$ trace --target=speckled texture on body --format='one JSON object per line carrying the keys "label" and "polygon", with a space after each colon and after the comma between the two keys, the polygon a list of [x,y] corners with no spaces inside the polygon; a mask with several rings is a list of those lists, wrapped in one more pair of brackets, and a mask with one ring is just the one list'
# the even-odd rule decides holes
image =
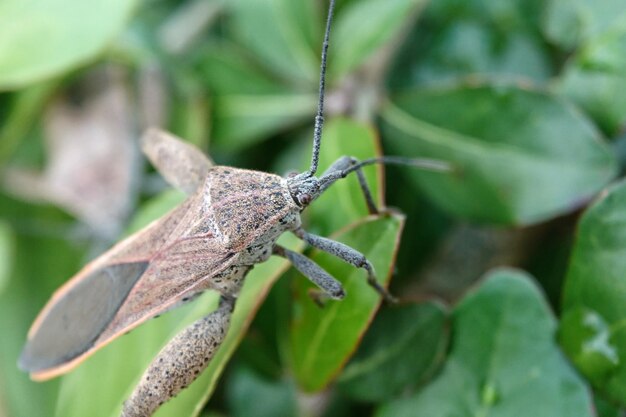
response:
{"label": "speckled texture on body", "polygon": [[[275,240],[280,233],[298,226],[293,222],[300,221],[293,216],[300,213],[300,209],[291,198],[285,179],[273,174],[221,166],[216,166],[209,170],[204,187],[202,206],[211,212],[215,223],[211,225],[216,236],[221,240],[225,247],[235,252],[239,252],[254,244],[256,240],[268,238]],[[202,231],[196,230],[196,234]]]}
{"label": "speckled texture on body", "polygon": [[182,331],[165,346],[155,358],[143,375],[139,383],[128,400],[124,404],[121,417],[149,417],[165,402],[174,396],[196,379],[206,367],[224,339],[229,326],[232,309],[232,303],[225,301],[218,309],[207,316],[196,321]]}
{"label": "speckled texture on body", "polygon": [[[30,350],[43,351],[49,350],[44,339],[36,337],[43,319],[54,312],[53,308],[71,298],[75,288],[89,276],[116,265],[120,280],[133,277],[133,265],[144,262],[148,266],[124,298],[86,297],[81,302],[87,310],[95,304],[118,305],[116,313],[104,323],[98,336],[77,344],[70,354],[62,352],[48,360],[41,366],[34,360],[24,364],[23,368],[31,373],[34,378],[45,379],[64,373],[111,340],[203,291],[211,289],[228,296],[236,297],[247,272],[255,265],[271,257],[273,244],[282,233],[300,227],[300,209],[291,196],[285,179],[273,174],[220,166],[210,167],[203,182],[188,199],[165,216],[124,240],[88,265],[56,293],[37,319],[29,335]],[[74,335],[68,331],[63,331],[54,337],[71,339]],[[82,314],[74,314],[75,319],[80,321]]]}

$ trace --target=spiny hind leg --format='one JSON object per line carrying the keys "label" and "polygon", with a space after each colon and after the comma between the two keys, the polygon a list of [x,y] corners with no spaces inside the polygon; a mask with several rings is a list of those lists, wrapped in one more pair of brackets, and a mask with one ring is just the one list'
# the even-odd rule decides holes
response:
{"label": "spiny hind leg", "polygon": [[[380,213],[377,207],[369,187],[362,169],[357,169],[356,173],[360,187],[365,199],[369,214],[378,214]],[[359,162],[355,157],[343,156],[332,164],[324,173],[322,176],[332,172],[342,171],[351,167]]]}
{"label": "spiny hind leg", "polygon": [[177,394],[195,380],[206,367],[223,341],[228,329],[235,299],[228,296],[222,296],[217,310],[191,324],[174,337],[158,354],[144,373],[140,381],[129,398],[123,405],[121,417],[149,417],[165,402]]}
{"label": "spiny hind leg", "polygon": [[362,268],[366,271],[368,284],[374,288],[388,302],[393,303],[397,301],[385,288],[381,286],[377,279],[372,265],[362,253],[340,242],[308,233],[302,229],[298,228],[292,232],[298,237],[310,245],[316,248],[335,256],[348,263],[358,268]]}
{"label": "spiny hind leg", "polygon": [[[285,248],[279,245],[275,245],[273,249],[273,254],[288,259],[298,271],[315,284],[329,297],[333,299],[342,299],[345,295],[345,291],[340,283],[327,272],[313,261],[305,256]],[[316,303],[321,304],[324,298],[315,293],[310,293],[313,299]]]}

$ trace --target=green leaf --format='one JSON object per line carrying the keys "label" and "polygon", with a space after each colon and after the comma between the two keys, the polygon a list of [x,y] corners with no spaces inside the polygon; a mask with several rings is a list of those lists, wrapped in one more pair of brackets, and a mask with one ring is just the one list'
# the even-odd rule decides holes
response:
{"label": "green leaf", "polygon": [[338,14],[333,30],[331,55],[329,71],[335,76],[342,77],[357,68],[373,55],[383,46],[403,31],[409,23],[415,20],[416,13],[427,2],[424,0],[365,0],[350,4]]}
{"label": "green leaf", "polygon": [[212,91],[219,96],[232,95],[271,95],[284,94],[289,90],[281,84],[280,80],[269,75],[242,50],[237,45],[227,42],[222,44],[209,46],[203,51],[199,64],[203,76],[203,80]]}
{"label": "green leaf", "polygon": [[[348,177],[339,180],[321,195],[306,211],[312,231],[325,235],[333,232],[369,214],[362,191],[359,186],[356,174],[352,174]],[[360,160],[380,156],[380,146],[376,130],[370,125],[345,118],[333,118],[325,125],[320,154],[319,168],[321,172],[325,171],[330,165],[343,156],[351,156]],[[379,165],[364,167],[364,173],[369,187],[375,202],[380,207],[384,207],[384,199],[382,193],[382,188],[378,185],[383,183],[383,167]],[[304,169],[308,169],[310,161],[308,160]]]}
{"label": "green leaf", "polygon": [[[167,341],[186,326],[215,308],[218,297],[215,292],[208,292],[197,300],[165,314],[161,317],[146,323],[102,349],[71,373],[63,377],[56,412],[57,417],[89,416],[118,417],[123,402],[129,395],[150,361]],[[255,313],[272,285],[288,266],[285,260],[274,258],[255,267],[247,277],[235,308],[227,337],[203,374],[187,389],[159,409],[155,416],[197,416],[211,393],[228,360],[241,340]],[[170,210],[180,197],[178,193],[167,193],[147,209],[150,216],[158,216]],[[295,248],[295,238],[287,236],[287,240],[280,243],[291,248]],[[149,222],[149,216],[140,212],[136,224]]]}
{"label": "green leaf", "polygon": [[563,74],[555,86],[558,91],[587,111],[609,135],[616,135],[626,122],[626,62],[623,51],[626,50],[626,25],[623,26],[587,43],[577,56],[568,63]]}
{"label": "green leaf", "polygon": [[598,396],[594,396],[595,409],[598,417],[620,417],[620,415],[623,415],[622,411],[613,405],[607,402]]}
{"label": "green leaf", "polygon": [[503,32],[517,32],[521,31],[534,32],[538,29],[541,17],[546,3],[542,0],[518,0],[496,1],[470,0],[439,0],[430,3],[426,13],[429,19],[435,18],[438,22],[458,22],[464,20],[475,20],[485,25],[491,26]]}
{"label": "green leaf", "polygon": [[571,211],[602,188],[616,173],[616,161],[614,155],[591,123],[570,106],[547,93],[507,85],[475,84],[417,90],[397,96],[383,108],[383,133],[395,152],[407,156],[438,158],[450,162],[455,169],[449,174],[414,172],[414,181],[440,206],[456,216],[486,222],[523,225],[540,222]]}
{"label": "green leaf", "polygon": [[552,41],[567,49],[573,49],[579,44],[597,36],[617,24],[621,24],[625,13],[623,2],[619,0],[606,0],[599,2],[587,0],[550,0],[547,5],[544,22],[544,34]]}
{"label": "green leaf", "polygon": [[[354,351],[381,301],[381,296],[367,284],[365,272],[350,265],[328,254],[317,252],[311,258],[332,275],[341,281],[346,291],[346,297],[340,301],[330,301],[321,309],[307,294],[314,285],[300,275],[295,281],[295,295],[289,340],[289,359],[297,382],[305,391],[318,391],[324,388],[338,373]],[[353,225],[332,238],[358,250],[368,258],[377,272],[380,284],[386,286],[389,281],[404,219],[401,215],[392,215],[383,217],[366,219]]]}
{"label": "green leaf", "polygon": [[250,369],[240,365],[230,375],[227,386],[227,399],[232,417],[289,417],[297,415],[296,396],[296,391],[293,383],[286,379],[274,381],[263,378]]}
{"label": "green leaf", "polygon": [[573,64],[568,66],[557,86],[558,91],[576,103],[590,115],[607,134],[613,135],[618,133],[626,121],[626,73],[613,73],[601,70],[589,69]]}
{"label": "green leaf", "polygon": [[[316,89],[319,70],[319,53],[321,20],[316,3],[311,0],[295,2],[288,0],[237,0],[227,3],[231,9],[234,37],[247,48],[246,55],[235,48],[224,51],[210,52],[203,68],[218,95],[214,101],[214,125],[213,134],[219,147],[229,152],[240,150],[264,138],[310,118],[314,114],[317,97]],[[250,52],[256,57],[257,65],[253,64]],[[263,69],[273,75],[263,75]],[[216,55],[217,60],[212,60],[212,55]]]}
{"label": "green leaf", "polygon": [[295,2],[291,0],[235,0],[228,3],[231,8],[233,28],[236,38],[249,49],[255,53],[263,64],[274,73],[288,80],[299,82],[305,81],[313,82],[318,78],[319,64],[318,50],[320,42],[321,17],[314,1],[308,0]]}
{"label": "green leaf", "polygon": [[0,220],[0,296],[8,285],[13,267],[15,244],[13,233],[9,225],[4,221]]}
{"label": "green leaf", "polygon": [[269,75],[249,58],[244,51],[229,42],[219,46],[212,46],[206,49],[199,65],[206,83],[214,94],[213,103],[213,135],[214,145],[229,152],[235,152],[253,144],[269,136],[303,121],[311,120],[317,101],[317,96],[311,84],[311,91],[295,91],[277,78]]}
{"label": "green leaf", "polygon": [[587,209],[579,222],[576,241],[571,258],[564,289],[563,307],[564,317],[560,333],[560,340],[567,353],[583,374],[591,380],[597,390],[622,405],[626,405],[626,366],[623,359],[626,355],[626,305],[624,301],[626,297],[626,238],[623,231],[626,226],[626,182],[622,181],[603,193],[600,199]]}
{"label": "green leaf", "polygon": [[253,144],[270,135],[279,132],[304,120],[310,120],[313,113],[317,99],[314,94],[278,94],[276,95],[230,95],[216,98],[214,102],[215,106],[214,119],[214,128],[213,133],[219,146],[226,151],[235,152]]}
{"label": "green leaf", "polygon": [[447,345],[446,310],[441,304],[431,302],[420,304],[408,304],[381,310],[373,322],[355,356],[346,367],[339,379],[339,388],[355,399],[367,402],[380,402],[409,389],[414,388],[431,376],[443,357]]}
{"label": "green leaf", "polygon": [[404,89],[411,86],[454,81],[472,75],[483,77],[511,79],[529,79],[539,83],[545,83],[552,74],[549,55],[537,37],[526,32],[512,31],[508,28],[503,32],[483,23],[472,20],[455,20],[444,26],[432,29],[435,33],[428,32],[428,28],[419,27],[406,43],[403,51],[398,54],[398,64],[392,73],[387,76],[388,82],[395,89]]}
{"label": "green leaf", "polygon": [[87,2],[79,0],[41,0],[24,2],[20,0],[5,0],[0,3],[0,89],[14,89],[72,70],[97,56],[123,28],[135,6],[135,0],[96,0]]}
{"label": "green leaf", "polygon": [[615,372],[620,362],[617,349],[613,340],[613,332],[610,326],[597,312],[584,308],[578,307],[569,309],[564,313],[561,323],[559,335],[559,340],[564,350],[576,365],[583,375],[594,384],[601,385]]}
{"label": "green leaf", "polygon": [[50,97],[56,90],[58,86],[58,82],[54,81],[36,85],[18,92],[14,93],[5,119],[0,120],[0,165],[3,165],[11,156],[20,143],[26,139],[28,133],[33,129],[34,121],[42,112]]}
{"label": "green leaf", "polygon": [[[337,373],[354,350],[380,301],[380,296],[366,284],[364,272],[327,255],[321,253],[314,257],[332,275],[338,278],[345,277],[347,296],[340,302],[331,302],[322,310],[310,300],[306,293],[312,284],[299,276],[297,287],[297,296],[293,309],[295,316],[292,321],[287,350],[298,381],[307,390],[319,390]],[[355,174],[338,181],[307,209],[312,231],[325,235],[369,214]],[[398,216],[375,220],[371,218],[351,226],[341,240],[365,254],[379,273],[379,279],[387,281],[389,269],[397,249],[398,234],[404,220]],[[378,156],[380,147],[375,131],[368,125],[337,117],[326,124],[320,157],[320,171],[324,170],[339,158],[347,155],[362,159]],[[365,173],[369,186],[378,205],[383,207],[382,188],[382,167],[366,167]],[[350,317],[347,323],[338,318],[328,327],[333,316],[347,313]],[[307,347],[311,338],[315,338],[315,348]],[[340,338],[339,344],[335,346],[336,338]],[[344,327],[346,334],[340,334]]]}
{"label": "green leaf", "polygon": [[513,270],[501,269],[489,274],[482,285],[458,304],[453,314],[452,350],[442,372],[436,380],[412,396],[388,403],[379,410],[377,417],[404,417],[420,415],[431,417],[458,416],[527,417],[592,417],[591,399],[585,385],[569,366],[554,342],[555,319],[540,291],[527,274]]}

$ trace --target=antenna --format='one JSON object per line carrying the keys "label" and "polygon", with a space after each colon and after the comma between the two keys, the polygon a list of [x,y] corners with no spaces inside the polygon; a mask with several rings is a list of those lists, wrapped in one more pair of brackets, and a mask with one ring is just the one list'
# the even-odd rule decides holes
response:
{"label": "antenna", "polygon": [[327,173],[319,179],[320,187],[322,191],[326,189],[339,179],[344,178],[351,173],[361,169],[362,167],[374,164],[388,164],[410,166],[433,172],[447,172],[452,173],[457,171],[454,166],[446,162],[427,158],[409,158],[398,156],[383,156],[363,160],[358,162],[350,167],[333,171]]}
{"label": "antenna", "polygon": [[317,113],[315,119],[313,148],[311,164],[309,171],[310,176],[314,176],[318,168],[322,131],[324,120],[323,114],[325,86],[326,66],[329,37],[335,4],[335,0],[330,0],[329,8],[321,56],[321,67],[319,85],[319,96]]}

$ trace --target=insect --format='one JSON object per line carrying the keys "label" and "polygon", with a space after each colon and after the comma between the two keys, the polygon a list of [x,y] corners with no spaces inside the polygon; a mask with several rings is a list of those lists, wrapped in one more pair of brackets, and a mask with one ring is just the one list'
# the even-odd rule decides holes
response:
{"label": "insect", "polygon": [[327,49],[334,4],[331,0],[322,50],[318,111],[315,120],[312,160],[308,171],[283,178],[273,174],[215,165],[198,149],[164,132],[151,130],[141,139],[144,152],[168,182],[186,192],[189,196],[181,205],[137,233],[127,238],[87,265],[73,278],[55,293],[33,324],[18,365],[38,381],[65,373],[106,344],[149,319],[209,289],[219,292],[221,296],[218,309],[188,326],[163,348],[148,368],[122,410],[122,417],[146,417],[152,415],[159,406],[192,382],[206,366],[219,347],[228,329],[230,317],[244,278],[253,266],[274,255],[286,258],[306,277],[316,284],[327,297],[339,300],[345,296],[342,285],[309,258],[275,244],[278,237],[288,230],[313,247],[327,252],[366,272],[368,282],[387,300],[393,300],[386,290],[379,285],[370,262],[359,252],[341,243],[308,233],[302,228],[300,213],[336,181],[352,173],[357,175],[370,212],[378,213],[362,171],[363,166],[378,163],[404,164],[441,171],[450,169],[445,163],[430,160],[386,157],[358,161],[350,157],[341,157],[318,178],[317,173],[322,130]]}

